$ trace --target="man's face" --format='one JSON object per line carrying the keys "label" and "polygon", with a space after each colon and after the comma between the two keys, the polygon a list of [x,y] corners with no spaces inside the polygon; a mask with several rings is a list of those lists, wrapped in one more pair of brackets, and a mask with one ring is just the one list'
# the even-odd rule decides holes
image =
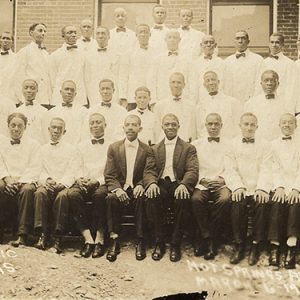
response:
{"label": "man's face", "polygon": [[241,132],[243,137],[248,138],[254,138],[255,134],[256,131],[258,127],[257,122],[255,117],[249,116],[244,116],[241,121],[239,127],[240,125]]}
{"label": "man's face", "polygon": [[204,77],[204,85],[208,92],[208,93],[217,92],[218,92],[219,82],[217,75],[213,73],[207,73]]}
{"label": "man's face", "polygon": [[38,91],[38,87],[35,81],[31,80],[25,80],[23,83],[22,88],[22,92],[24,97],[26,101],[33,101],[35,98]]}
{"label": "man's face", "polygon": [[150,97],[148,92],[144,91],[139,91],[137,92],[136,93],[135,98],[137,105],[138,108],[143,110],[147,108],[150,101]]}
{"label": "man's face", "polygon": [[64,30],[64,39],[67,45],[72,45],[76,44],[77,38],[77,31],[75,26],[66,26]]}
{"label": "man's face", "polygon": [[68,82],[64,82],[60,91],[63,101],[63,102],[68,103],[72,103],[76,94],[76,85],[72,82],[66,81]]}
{"label": "man's face", "polygon": [[121,9],[117,9],[115,12],[114,16],[115,22],[118,28],[119,27],[125,27],[127,20],[127,14],[125,10]]}
{"label": "man's face", "polygon": [[297,126],[295,117],[291,115],[285,114],[287,115],[282,116],[280,120],[279,126],[283,135],[286,136],[288,136],[293,135]]}
{"label": "man's face", "polygon": [[173,96],[177,97],[181,95],[184,87],[185,87],[184,79],[183,76],[179,75],[172,75],[170,78],[169,83],[169,87],[170,85],[171,92]]}
{"label": "man's face", "polygon": [[12,38],[10,34],[8,33],[2,33],[0,41],[0,47],[5,51],[10,50],[12,46]]}
{"label": "man's face", "polygon": [[142,130],[141,126],[138,121],[138,118],[134,116],[130,116],[125,119],[125,120],[123,128],[127,138],[129,141],[133,141],[138,137],[138,133]]}
{"label": "man's face", "polygon": [[271,36],[270,38],[269,45],[270,53],[273,55],[275,55],[281,52],[283,48],[283,43],[281,43],[280,37],[276,36]]}
{"label": "man's face", "polygon": [[95,114],[96,115],[92,115],[89,119],[89,126],[91,135],[95,138],[99,138],[103,136],[106,125],[104,118],[102,116]]}
{"label": "man's face", "polygon": [[156,7],[155,9],[154,7],[153,13],[152,15],[155,23],[158,24],[163,24],[165,20],[167,15],[166,14],[166,9],[163,7]]}
{"label": "man's face", "polygon": [[173,51],[174,51],[178,50],[178,46],[181,38],[180,39],[180,34],[177,32],[168,32],[165,39],[167,46],[168,50]]}
{"label": "man's face", "polygon": [[246,33],[244,32],[237,32],[235,35],[235,40],[234,38],[235,46],[237,51],[242,52],[246,50],[250,41],[249,40]]}
{"label": "man's face", "polygon": [[114,89],[111,83],[112,82],[102,82],[99,87],[99,90],[103,101],[105,102],[109,102],[113,99],[112,98],[114,92]]}
{"label": "man's face", "polygon": [[34,30],[30,31],[30,34],[35,42],[40,45],[41,44],[42,44],[46,35],[46,27],[44,25],[40,24],[38,24],[35,28]]}
{"label": "man's face", "polygon": [[171,140],[176,137],[180,126],[179,126],[178,122],[175,117],[169,116],[167,116],[163,118],[162,124],[162,128],[164,132],[167,139]]}
{"label": "man's face", "polygon": [[267,72],[262,75],[261,84],[262,88],[264,92],[264,93],[268,94],[272,94],[276,91],[279,84],[277,79],[274,74]]}
{"label": "man's face", "polygon": [[58,142],[62,137],[65,132],[65,126],[63,121],[54,119],[50,122],[50,126],[48,128],[49,133],[50,137],[50,140],[54,142]]}
{"label": "man's face", "polygon": [[10,122],[8,126],[9,132],[11,139],[15,140],[20,139],[21,139],[22,136],[26,127],[24,122],[21,118],[15,117],[10,121]]}
{"label": "man's face", "polygon": [[181,25],[184,26],[189,26],[191,23],[193,18],[191,10],[187,9],[181,9],[180,14]]}
{"label": "man's face", "polygon": [[91,38],[92,36],[93,29],[92,26],[92,22],[88,20],[84,20],[83,22],[82,20],[80,27],[81,33],[84,38]]}
{"label": "man's face", "polygon": [[202,41],[200,45],[203,53],[207,56],[211,56],[214,52],[214,50],[216,46],[215,40],[213,36],[208,36],[210,35],[203,37]]}
{"label": "man's face", "polygon": [[97,28],[96,33],[96,38],[97,42],[100,47],[106,47],[108,45],[109,35],[106,29],[104,28]]}
{"label": "man's face", "polygon": [[139,26],[137,29],[136,35],[140,45],[148,45],[149,40],[150,36],[150,31],[148,27],[146,26]]}
{"label": "man's face", "polygon": [[222,127],[222,123],[219,117],[214,115],[211,115],[206,118],[206,122],[205,125],[209,136],[214,137],[216,137],[220,135],[220,132]]}

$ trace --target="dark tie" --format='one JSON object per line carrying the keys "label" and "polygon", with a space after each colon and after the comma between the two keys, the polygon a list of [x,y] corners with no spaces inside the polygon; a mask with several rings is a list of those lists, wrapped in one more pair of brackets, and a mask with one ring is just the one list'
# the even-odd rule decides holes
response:
{"label": "dark tie", "polygon": [[107,48],[98,48],[98,52],[106,52],[107,50]]}
{"label": "dark tie", "polygon": [[72,103],[67,103],[63,102],[62,105],[64,107],[72,107]]}
{"label": "dark tie", "polygon": [[203,57],[205,58],[203,59],[211,60],[212,59],[212,55],[208,55]]}
{"label": "dark tie", "polygon": [[126,32],[126,28],[124,27],[118,27],[116,30],[116,32]]}
{"label": "dark tie", "polygon": [[236,58],[239,59],[240,57],[244,57],[247,55],[243,52],[241,53],[236,53]]}
{"label": "dark tie", "polygon": [[177,56],[178,54],[178,52],[176,51],[171,52],[173,51],[169,51],[168,54],[168,56],[172,56],[173,55]]}
{"label": "dark tie", "polygon": [[190,30],[189,26],[182,26],[182,30],[190,31],[188,30]]}
{"label": "dark tie", "polygon": [[90,42],[92,40],[89,38],[83,38],[83,42]]}
{"label": "dark tie", "polygon": [[33,102],[25,102],[25,106],[33,106]]}
{"label": "dark tie", "polygon": [[41,50],[46,50],[46,47],[44,46],[38,45],[38,48]]}
{"label": "dark tie", "polygon": [[269,57],[272,58],[276,59],[277,61],[279,58],[279,56],[278,55],[274,55],[270,54]]}
{"label": "dark tie", "polygon": [[144,113],[144,111],[138,110],[138,111],[142,116]]}
{"label": "dark tie", "polygon": [[180,101],[182,99],[179,97],[174,97],[173,100],[176,101]]}
{"label": "dark tie", "polygon": [[267,99],[275,99],[275,94],[266,94],[265,97]]}
{"label": "dark tie", "polygon": [[248,143],[246,144],[250,143],[254,143],[255,141],[255,139],[253,138],[243,138],[242,141],[244,143]]}
{"label": "dark tie", "polygon": [[159,30],[162,30],[163,28],[163,26],[161,25],[156,25],[152,28]]}
{"label": "dark tie", "polygon": [[218,91],[214,91],[216,92],[210,92],[209,94],[210,96],[214,96],[218,94]]}
{"label": "dark tie", "polygon": [[291,140],[293,138],[290,136],[286,136],[282,137],[282,140]]}
{"label": "dark tie", "polygon": [[5,51],[1,52],[1,55],[8,55],[10,53],[8,51]]}
{"label": "dark tie", "polygon": [[208,142],[210,142],[214,141],[218,143],[220,142],[220,137],[208,137]]}
{"label": "dark tie", "polygon": [[147,50],[148,48],[148,46],[140,46],[141,49]]}
{"label": "dark tie", "polygon": [[91,141],[93,145],[96,144],[104,144],[104,138],[99,138],[101,139],[92,139]]}
{"label": "dark tie", "polygon": [[51,142],[50,145],[55,146],[60,142]]}
{"label": "dark tie", "polygon": [[11,145],[20,144],[20,139],[15,139],[17,140],[12,140],[10,141]]}
{"label": "dark tie", "polygon": [[101,106],[109,107],[110,108],[111,107],[111,103],[101,102]]}
{"label": "dark tie", "polygon": [[69,50],[73,49],[77,49],[79,47],[76,45],[69,45],[71,46],[67,46],[66,49]]}

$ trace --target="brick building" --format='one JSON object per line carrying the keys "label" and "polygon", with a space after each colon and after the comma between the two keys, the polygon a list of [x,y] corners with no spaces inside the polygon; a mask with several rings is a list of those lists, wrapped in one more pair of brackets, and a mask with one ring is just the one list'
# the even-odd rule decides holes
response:
{"label": "brick building", "polygon": [[79,24],[83,18],[90,18],[94,20],[95,26],[101,24],[111,28],[113,25],[111,16],[115,7],[123,7],[128,11],[130,28],[134,29],[136,24],[144,22],[152,24],[151,9],[158,2],[166,6],[168,11],[167,24],[174,27],[178,26],[178,12],[181,7],[193,8],[194,14],[193,26],[204,32],[211,33],[215,36],[218,43],[221,55],[226,55],[232,52],[232,38],[235,31],[239,29],[245,29],[249,32],[251,41],[250,46],[256,51],[263,54],[267,53],[268,36],[273,32],[278,31],[283,33],[286,38],[285,53],[294,59],[297,55],[296,40],[298,35],[299,11],[299,0],[245,0],[241,1],[233,0],[162,0],[158,1],[152,0],[61,0],[0,0],[0,7],[1,20],[0,22],[1,30],[6,29],[13,30],[15,34],[15,46],[17,50],[24,46],[30,39],[28,32],[29,25],[35,22],[44,22],[48,27],[48,32],[46,44],[50,52],[62,44],[60,29],[65,24]]}

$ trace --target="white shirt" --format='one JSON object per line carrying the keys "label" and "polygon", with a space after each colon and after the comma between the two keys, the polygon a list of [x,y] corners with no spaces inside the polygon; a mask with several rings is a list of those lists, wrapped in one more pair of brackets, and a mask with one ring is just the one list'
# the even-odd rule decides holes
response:
{"label": "white shirt", "polygon": [[236,53],[231,55],[224,60],[225,66],[223,79],[223,83],[224,93],[235,98],[239,100],[243,103],[247,101],[247,100],[254,95],[256,82],[259,77],[261,67],[263,59],[260,55],[253,53],[248,48],[245,52],[245,57],[236,58]]}
{"label": "white shirt", "polygon": [[123,188],[125,190],[129,187],[131,186],[133,189],[133,177],[134,167],[136,159],[136,157],[139,145],[138,139],[135,139],[135,140],[131,142],[127,139],[125,139],[125,143],[126,163],[126,177],[125,184]]}
{"label": "white shirt", "polygon": [[55,105],[61,102],[61,97],[60,92],[62,84],[65,80],[73,80],[76,84],[76,89],[77,95],[75,96],[74,103],[80,105],[85,105],[87,102],[86,95],[86,91],[84,81],[84,72],[85,58],[84,51],[79,49],[73,49],[67,50],[67,45],[65,42],[61,47],[56,50],[50,55],[51,67],[53,76],[54,84],[52,99],[51,104]]}
{"label": "white shirt", "polygon": [[[154,25],[150,30],[151,35],[149,40],[149,44],[150,48],[154,51],[154,55],[159,55],[168,50],[167,49],[167,48],[165,40],[166,36],[170,29],[166,26],[163,24],[156,24],[158,25]],[[156,26],[162,26],[162,29],[157,29],[153,28]]]}
{"label": "white shirt", "polygon": [[79,167],[79,154],[77,148],[73,145],[61,141],[57,144],[52,146],[49,142],[41,147],[42,169],[40,176],[40,181],[43,186],[48,178],[52,178],[57,184],[62,184],[67,187],[70,187],[75,181],[75,176],[77,175]]}
{"label": "white shirt", "polygon": [[84,41],[85,38],[81,36],[77,41],[77,44],[79,48],[85,51],[88,51],[97,49],[98,45],[97,41],[93,38],[90,38],[90,41]]}
{"label": "white shirt", "polygon": [[12,145],[10,138],[6,138],[1,137],[1,143],[0,152],[1,156],[0,165],[0,178],[8,176],[14,177],[16,179],[21,183],[32,183],[38,181],[39,175],[41,171],[41,157],[40,146],[37,141],[34,140],[27,137],[21,138],[20,144],[16,144]]}
{"label": "white shirt", "polygon": [[44,123],[43,121],[48,111],[45,107],[41,106],[42,105],[35,104],[35,99],[33,105],[26,105],[25,103],[18,107],[15,111],[21,113],[22,113],[26,116],[28,121],[27,124],[26,128],[24,132],[24,136],[27,136],[38,141],[40,144],[44,144],[46,141],[44,135]]}
{"label": "white shirt", "polygon": [[256,139],[254,143],[243,143],[240,135],[230,142],[229,150],[225,156],[225,168],[226,172],[225,179],[228,188],[233,192],[240,188],[245,188],[247,196],[253,195],[257,189],[263,190],[269,193],[272,183],[270,171],[271,171],[271,157],[270,144],[264,141]]}
{"label": "white shirt", "polygon": [[171,181],[175,181],[176,179],[174,174],[173,163],[173,159],[175,147],[178,139],[178,136],[171,140],[167,140],[169,139],[165,138],[164,141],[166,153],[166,158],[165,163],[164,170],[162,174],[162,178],[169,176]]}
{"label": "white shirt", "polygon": [[177,101],[173,100],[174,97],[170,97],[156,104],[154,108],[155,120],[155,135],[158,140],[162,139],[164,135],[161,128],[162,122],[163,117],[168,113],[172,113],[176,115],[179,119],[180,127],[178,131],[178,135],[187,142],[196,138],[196,118],[195,114],[196,110],[195,106],[188,101],[183,98]]}
{"label": "white shirt", "polygon": [[38,92],[36,98],[36,104],[50,104],[51,101],[53,80],[51,72],[50,61],[48,52],[44,49],[40,49],[36,43],[32,41],[32,42],[20,50],[17,54],[15,70],[14,77],[13,75],[16,98],[19,99],[15,102],[23,101],[22,88],[22,84],[25,79],[34,79],[38,84]]}
{"label": "white shirt", "polygon": [[137,42],[136,36],[135,32],[126,27],[125,28],[126,31],[124,33],[123,31],[117,32],[117,27],[116,27],[110,30],[110,37],[108,45],[113,51],[119,55],[121,55],[126,53],[130,53],[130,52]]}
{"label": "white shirt", "polygon": [[223,126],[221,130],[221,136],[228,138],[231,138],[235,136],[239,133],[239,128],[238,126],[240,117],[242,110],[240,103],[237,99],[231,97],[219,92],[217,95],[212,96],[208,95],[203,100],[202,98],[196,108],[197,136],[200,137],[206,134],[206,130],[205,125],[206,118],[209,113],[219,113],[222,119]]}
{"label": "white shirt", "polygon": [[[213,141],[208,142],[208,136],[206,136],[191,143],[196,147],[199,163],[199,182],[203,179],[206,178],[211,180],[217,177],[225,177],[225,155],[228,151],[228,141],[221,138],[219,142]],[[201,190],[206,190],[208,189],[199,183],[195,186]]]}
{"label": "white shirt", "polygon": [[79,151],[81,156],[79,157],[81,158],[80,171],[77,178],[83,177],[88,179],[97,180],[100,184],[104,184],[104,170],[106,161],[108,144],[104,135],[104,144],[95,143],[94,145],[91,140],[96,138],[92,137],[80,143],[78,146]]}

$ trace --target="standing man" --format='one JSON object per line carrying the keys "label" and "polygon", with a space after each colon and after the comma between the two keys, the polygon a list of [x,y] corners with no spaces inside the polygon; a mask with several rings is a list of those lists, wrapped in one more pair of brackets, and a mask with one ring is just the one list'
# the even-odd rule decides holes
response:
{"label": "standing man", "polygon": [[60,103],[60,91],[62,84],[65,80],[71,80],[75,82],[77,89],[77,93],[75,98],[74,103],[82,106],[87,104],[87,99],[84,81],[84,74],[85,56],[83,50],[79,49],[77,43],[77,31],[75,26],[71,25],[72,26],[64,26],[61,31],[62,32],[62,36],[65,41],[63,45],[52,53],[50,57],[54,83],[54,86],[51,104],[56,105]]}
{"label": "standing man", "polygon": [[89,51],[93,49],[97,49],[97,44],[96,40],[92,37],[93,33],[93,24],[91,20],[89,19],[83,19],[80,25],[81,37],[78,39],[77,44],[79,48],[84,50],[85,51]]}
{"label": "standing man", "polygon": [[234,40],[236,52],[225,59],[224,64],[225,62],[224,78],[223,76],[224,81],[223,85],[224,89],[224,93],[237,99],[240,100],[242,105],[251,97],[255,94],[255,89],[256,81],[259,75],[263,59],[260,55],[255,54],[248,49],[248,46],[250,42],[248,33],[244,30],[236,32]]}

